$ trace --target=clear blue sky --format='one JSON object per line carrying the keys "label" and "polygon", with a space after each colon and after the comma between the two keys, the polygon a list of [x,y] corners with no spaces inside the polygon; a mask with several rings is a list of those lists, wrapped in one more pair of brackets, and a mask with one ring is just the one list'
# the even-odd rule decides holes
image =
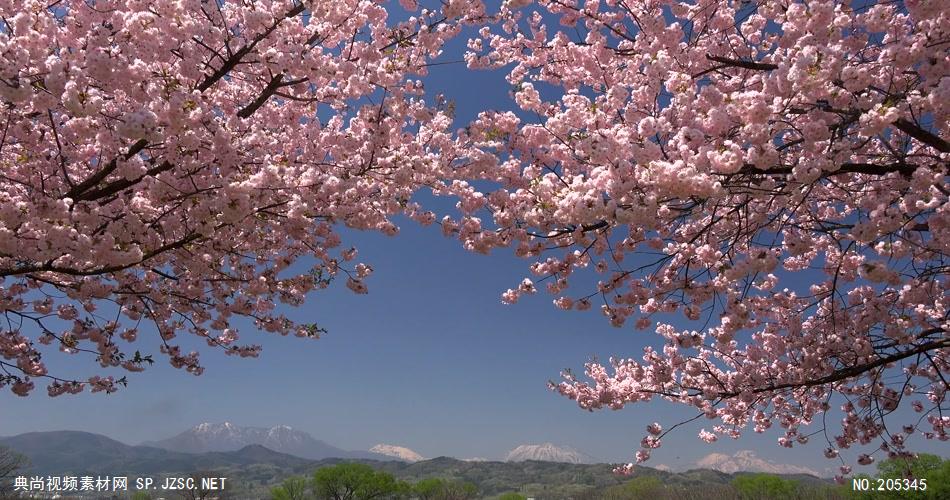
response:
{"label": "clear blue sky", "polygon": [[[658,345],[659,337],[627,327],[616,330],[597,312],[565,312],[555,309],[545,291],[511,306],[501,305],[500,294],[526,276],[529,262],[500,252],[487,257],[464,251],[456,240],[443,238],[437,226],[426,228],[402,220],[401,234],[392,239],[376,233],[344,232],[344,245],[356,244],[362,261],[374,266],[369,295],[355,296],[338,281],[328,290],[311,295],[305,306],[287,313],[296,320],[317,322],[329,329],[329,334],[317,341],[278,337],[243,327],[243,340],[265,346],[259,360],[226,357],[215,351],[206,351],[202,360],[208,371],[199,378],[171,368],[160,354],[155,365],[141,374],[131,374],[129,388],[112,395],[88,394],[47,398],[41,381],[33,398],[19,398],[6,391],[0,393],[0,436],[32,431],[70,429],[101,433],[131,444],[167,437],[206,420],[253,426],[292,425],[341,448],[366,449],[380,442],[407,446],[428,457],[441,456],[499,458],[519,444],[549,442],[571,446],[605,462],[630,462],[647,425],[656,420],[668,425],[693,416],[688,410],[659,401],[618,411],[584,412],[571,401],[548,390],[545,383],[567,367],[581,373],[588,357],[637,356],[648,342]],[[750,432],[737,442],[726,439],[709,446],[695,438],[699,428],[711,422],[696,422],[667,437],[648,465],[687,467],[706,454],[751,449],[764,459],[809,467],[820,472],[838,464],[821,458],[822,442],[789,450],[776,446],[777,433],[758,436]],[[426,84],[431,94],[442,93],[455,100],[460,125],[484,108],[512,109],[503,72],[465,72],[462,65],[436,66]],[[53,369],[71,370],[71,364],[55,353],[48,358]],[[445,54],[444,60],[458,60],[464,37]],[[136,348],[157,350],[143,334]],[[87,358],[77,376],[96,366]],[[928,443],[924,450],[939,451],[937,443]]]}
{"label": "clear blue sky", "polygon": [[[614,329],[596,312],[566,312],[555,309],[546,293],[524,298],[514,306],[501,305],[499,294],[524,276],[527,262],[501,254],[485,256],[465,252],[455,240],[443,238],[437,227],[425,228],[406,222],[400,235],[392,238],[373,233],[347,234],[359,246],[361,259],[375,266],[369,295],[355,296],[339,282],[290,313],[296,319],[321,322],[331,332],[317,341],[275,336],[242,328],[245,339],[265,345],[258,360],[233,358],[211,350],[202,357],[208,371],[198,378],[170,367],[161,356],[150,370],[129,376],[131,386],[112,395],[88,394],[47,398],[41,389],[28,399],[0,392],[0,436],[38,430],[74,429],[102,433],[128,443],[167,437],[203,421],[224,421],[253,426],[291,425],[335,445],[350,449],[366,449],[379,442],[407,446],[428,457],[440,456],[500,458],[518,444],[549,441],[571,446],[604,461],[630,461],[647,424],[655,420],[669,424],[691,415],[662,401],[618,411],[585,412],[567,399],[546,389],[546,382],[568,366],[580,372],[589,356],[636,355],[657,336],[630,328]],[[670,436],[651,463],[685,466],[707,453],[754,449],[761,456],[788,463],[806,464],[810,454],[778,448],[774,436],[708,446],[697,439],[698,424]],[[813,455],[821,452],[817,445],[808,447]],[[138,348],[147,346],[144,334]]]}

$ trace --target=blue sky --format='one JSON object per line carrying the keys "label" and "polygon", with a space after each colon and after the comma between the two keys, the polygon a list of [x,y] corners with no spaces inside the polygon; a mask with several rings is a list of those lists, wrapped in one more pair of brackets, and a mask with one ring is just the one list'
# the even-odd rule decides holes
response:
{"label": "blue sky", "polygon": [[[245,340],[264,344],[260,359],[238,359],[211,350],[202,357],[208,371],[198,378],[171,367],[162,359],[142,374],[131,374],[129,387],[111,395],[93,394],[47,398],[40,389],[29,399],[0,392],[0,436],[43,430],[73,429],[101,433],[131,444],[170,436],[198,423],[227,421],[250,426],[291,425],[339,447],[364,450],[380,442],[407,446],[427,457],[446,456],[499,459],[518,444],[549,442],[571,446],[605,462],[630,462],[646,426],[656,420],[668,425],[693,416],[689,410],[659,400],[618,411],[587,412],[547,389],[546,382],[567,367],[580,371],[588,357],[635,356],[658,337],[651,333],[612,327],[597,312],[566,312],[555,309],[546,293],[530,296],[509,307],[500,303],[500,293],[525,276],[527,262],[501,253],[486,256],[465,252],[455,240],[444,238],[437,227],[424,228],[407,221],[396,238],[374,233],[347,232],[345,240],[360,247],[360,259],[375,266],[368,295],[355,296],[339,282],[311,297],[304,307],[288,311],[295,319],[321,322],[330,332],[321,340],[286,338],[242,328]],[[709,446],[695,436],[705,422],[694,422],[670,434],[648,464],[688,468],[704,455],[750,449],[766,460],[809,467],[819,472],[838,464],[821,457],[821,441],[789,450],[776,445],[777,433],[748,434],[738,441],[723,439]],[[922,449],[941,452],[935,441]],[[88,359],[80,365],[85,374],[92,366]]]}
{"label": "blue sky", "polygon": [[[486,256],[465,252],[455,240],[444,238],[437,227],[424,228],[407,221],[396,238],[373,233],[348,232],[346,239],[360,247],[360,259],[375,266],[368,295],[356,296],[338,282],[322,293],[315,293],[304,307],[288,311],[295,319],[320,322],[330,333],[315,341],[242,330],[245,340],[262,343],[265,349],[258,360],[233,358],[211,350],[202,357],[208,371],[198,378],[172,368],[162,359],[142,374],[131,374],[129,387],[111,395],[87,394],[49,398],[40,391],[28,399],[0,392],[0,436],[39,430],[71,429],[102,433],[131,444],[166,437],[206,420],[256,426],[291,425],[335,445],[350,449],[366,449],[378,443],[402,444],[428,457],[442,456],[499,458],[519,444],[549,442],[571,446],[605,462],[630,461],[647,424],[656,420],[668,425],[689,417],[692,413],[661,401],[617,411],[585,412],[567,399],[548,390],[545,383],[567,367],[580,371],[589,356],[635,355],[657,336],[628,328],[614,329],[597,312],[564,312],[554,308],[545,292],[508,306],[501,304],[499,294],[525,276],[527,262],[500,253]],[[821,451],[817,444],[799,451],[779,448],[773,435],[707,445],[695,437],[701,425],[691,425],[669,436],[650,463],[686,467],[704,454],[749,449],[776,461],[804,464]]]}
{"label": "blue sky", "polygon": [[[204,421],[256,426],[291,425],[344,449],[367,449],[378,442],[407,446],[427,457],[442,456],[500,458],[518,444],[548,442],[571,446],[606,462],[630,462],[647,425],[656,420],[667,426],[693,416],[689,410],[658,401],[620,411],[584,412],[571,401],[548,390],[545,384],[566,367],[581,372],[589,357],[638,356],[645,345],[659,345],[657,335],[627,327],[615,329],[597,312],[565,312],[555,309],[545,291],[509,307],[500,303],[500,294],[526,276],[529,262],[501,252],[486,257],[464,251],[456,240],[443,238],[437,225],[426,229],[404,219],[398,237],[344,230],[344,244],[358,246],[361,260],[375,267],[368,296],[352,295],[339,280],[327,290],[311,295],[305,306],[287,311],[292,318],[325,326],[330,332],[318,341],[279,337],[242,328],[243,340],[265,346],[258,360],[230,358],[208,350],[201,357],[207,373],[197,378],[169,366],[164,357],[144,373],[129,375],[130,387],[112,395],[88,394],[47,398],[41,389],[28,399],[0,391],[0,436],[43,430],[73,429],[101,433],[128,443],[164,438]],[[769,461],[807,466],[821,473],[838,463],[821,458],[822,442],[788,450],[776,445],[777,433],[749,434],[736,442],[725,438],[712,446],[699,441],[695,434],[706,422],[695,422],[668,436],[648,464],[687,468],[703,455],[750,449]],[[430,94],[442,93],[455,101],[460,126],[483,109],[512,109],[509,87],[501,72],[467,72],[462,65],[435,66],[426,82]],[[445,52],[444,60],[459,60],[464,36]],[[55,355],[49,358],[52,367],[71,371],[73,363]],[[937,443],[925,443],[923,451],[939,451]],[[144,334],[137,347],[157,350],[157,345],[147,346]],[[452,203],[435,200],[437,213]],[[88,358],[81,366],[86,373],[94,366]]]}

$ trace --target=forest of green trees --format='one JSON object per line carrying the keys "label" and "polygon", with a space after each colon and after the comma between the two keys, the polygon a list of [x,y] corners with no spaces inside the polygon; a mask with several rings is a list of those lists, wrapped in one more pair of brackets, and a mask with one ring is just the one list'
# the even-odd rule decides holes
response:
{"label": "forest of green trees", "polygon": [[[878,479],[917,479],[917,489],[857,492],[851,480],[843,484],[809,482],[765,473],[738,474],[729,482],[705,482],[666,484],[658,476],[646,474],[637,475],[619,485],[581,490],[564,487],[564,491],[550,491],[537,498],[572,498],[576,500],[694,499],[781,500],[874,498],[895,499],[950,499],[950,461],[934,455],[922,454],[914,459],[891,459],[880,462],[876,476],[856,475],[857,479],[869,478],[872,488],[877,488]],[[490,495],[480,490],[477,484],[463,480],[428,478],[414,482],[397,479],[391,474],[361,463],[345,463],[318,469],[310,478],[299,476],[291,477],[271,489],[271,497],[275,500],[460,500],[480,498],[503,500],[527,500],[527,493],[515,491]]]}
{"label": "forest of green trees", "polygon": [[[393,475],[383,471],[378,471],[367,465],[359,463],[345,463],[318,469],[309,481],[305,477],[297,476],[288,478],[280,485],[271,489],[272,500],[303,500],[307,499],[346,500],[370,500],[414,498],[420,500],[463,500],[478,498],[478,487],[471,482],[445,480],[436,478],[424,479],[414,483],[395,479]],[[507,500],[515,500],[523,497],[516,495],[503,497]]]}
{"label": "forest of green trees", "polygon": [[[950,460],[929,454],[921,454],[911,459],[890,459],[879,462],[875,475],[858,474],[841,484],[808,476],[784,476],[762,473],[740,473],[731,475],[703,469],[677,473],[669,473],[641,467],[629,478],[605,478],[577,466],[545,462],[497,463],[478,474],[463,468],[472,464],[446,459],[434,460],[418,463],[414,475],[399,469],[387,469],[385,463],[342,462],[318,467],[308,475],[282,476],[252,488],[244,487],[223,491],[188,491],[169,498],[236,500],[246,498],[270,498],[274,500],[543,500],[698,500],[713,499],[736,500],[799,500],[908,499],[937,500],[950,498]],[[0,478],[6,486],[30,462],[12,450],[0,448]],[[141,490],[130,497],[135,500],[155,500],[155,496]],[[0,498],[18,498],[16,494],[0,486]],[[870,491],[856,491],[859,484],[868,484]]]}

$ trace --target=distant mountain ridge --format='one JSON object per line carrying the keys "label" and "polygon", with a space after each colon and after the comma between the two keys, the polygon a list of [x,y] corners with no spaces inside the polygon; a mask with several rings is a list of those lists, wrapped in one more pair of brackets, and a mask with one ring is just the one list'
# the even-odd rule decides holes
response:
{"label": "distant mountain ridge", "polygon": [[732,455],[728,455],[720,453],[712,453],[699,460],[696,464],[700,467],[719,471],[731,474],[741,472],[762,472],[776,474],[805,474],[819,476],[819,473],[812,469],[805,467],[787,464],[777,464],[758,457],[753,450],[740,450]]}
{"label": "distant mountain ridge", "polygon": [[556,445],[551,443],[543,443],[541,444],[525,444],[518,446],[509,452],[505,458],[505,462],[516,462],[532,460],[538,461],[568,463],[575,464],[585,464],[594,462],[593,458],[570,447]]}
{"label": "distant mountain ridge", "polygon": [[147,446],[131,446],[98,434],[78,431],[54,431],[50,432],[35,432],[0,438],[0,445],[8,447],[26,456],[30,463],[24,470],[36,474],[57,474],[96,475],[108,472],[116,473],[147,474],[156,471],[179,471],[202,470],[244,466],[264,462],[289,469],[307,466],[311,461],[302,458],[276,452],[257,445],[250,445],[234,451],[194,454],[178,452]]}
{"label": "distant mountain ridge", "polygon": [[[150,477],[178,477],[209,472],[232,479],[231,498],[254,500],[268,497],[271,487],[294,475],[308,476],[321,467],[348,461],[358,461],[392,474],[398,479],[413,481],[434,477],[473,482],[482,495],[491,496],[524,488],[539,498],[568,498],[553,494],[558,487],[572,495],[586,491],[591,495],[576,498],[595,499],[603,489],[620,484],[628,479],[612,473],[612,464],[580,464],[528,459],[521,461],[466,461],[442,457],[413,462],[389,459],[385,461],[338,458],[309,460],[277,452],[260,445],[249,445],[235,451],[196,453],[184,453],[146,446],[130,446],[101,435],[75,431],[30,432],[12,437],[0,437],[0,446],[6,446],[29,457],[30,465],[16,473],[28,476],[67,475]],[[636,466],[633,475],[654,475],[665,485],[678,486],[683,491],[715,491],[716,487],[729,484],[737,475],[706,469],[672,472]],[[822,487],[831,483],[813,476],[784,476]],[[522,448],[536,451],[553,449],[542,445],[523,445],[536,448]],[[562,455],[547,455],[558,459]]]}
{"label": "distant mountain ridge", "polygon": [[285,425],[278,425],[271,428],[240,426],[228,422],[216,423],[205,422],[197,425],[188,430],[169,438],[157,441],[146,442],[142,445],[178,452],[198,454],[202,453],[235,451],[250,445],[258,445],[277,452],[312,460],[319,460],[329,458],[354,458],[388,460],[389,456],[363,451],[349,451],[338,448],[315,438],[307,432],[297,430]]}

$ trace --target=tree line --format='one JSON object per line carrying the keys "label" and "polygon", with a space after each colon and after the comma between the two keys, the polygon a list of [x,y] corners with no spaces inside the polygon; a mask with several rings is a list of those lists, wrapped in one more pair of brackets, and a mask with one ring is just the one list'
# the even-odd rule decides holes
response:
{"label": "tree line", "polygon": [[[282,484],[271,489],[271,499],[276,500],[308,500],[312,499],[341,500],[372,500],[405,499],[430,500],[465,500],[478,498],[479,491],[477,486],[471,482],[433,478],[422,479],[414,483],[396,479],[392,474],[382,471],[378,471],[367,465],[358,463],[344,463],[317,469],[310,479],[300,476],[296,476],[285,479]],[[507,500],[525,500],[523,496],[514,493],[501,497]]]}

